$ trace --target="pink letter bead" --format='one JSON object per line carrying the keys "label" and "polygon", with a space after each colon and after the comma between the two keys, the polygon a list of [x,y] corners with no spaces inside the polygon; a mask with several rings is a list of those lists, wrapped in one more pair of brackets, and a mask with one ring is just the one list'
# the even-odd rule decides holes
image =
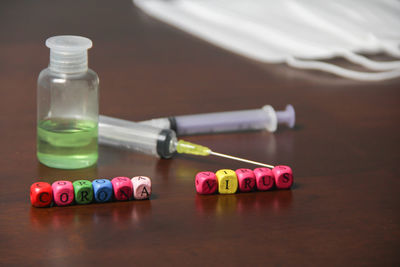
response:
{"label": "pink letter bead", "polygon": [[216,192],[217,188],[217,180],[216,175],[212,172],[207,171],[205,172],[201,172],[197,173],[195,180],[195,184],[196,190],[199,194],[212,194]]}
{"label": "pink letter bead", "polygon": [[235,171],[238,179],[239,186],[239,190],[242,192],[249,192],[254,190],[256,185],[256,179],[254,174],[252,170],[243,168],[239,169],[238,169]]}
{"label": "pink letter bead", "polygon": [[132,183],[130,179],[126,177],[114,177],[111,182],[113,186],[113,190],[115,199],[120,201],[129,200],[133,194],[133,188]]}
{"label": "pink letter bead", "polygon": [[293,183],[293,176],[291,168],[288,166],[281,165],[279,166],[274,167],[272,171],[275,179],[275,183],[277,188],[280,189],[287,189],[291,187]]}
{"label": "pink letter bead", "polygon": [[55,204],[59,206],[64,206],[68,205],[72,203],[74,199],[74,189],[72,183],[69,181],[57,181],[52,184],[52,185],[54,200]]}
{"label": "pink letter bead", "polygon": [[256,178],[256,182],[257,188],[259,191],[265,191],[271,189],[274,185],[275,184],[274,180],[274,176],[271,169],[262,167],[263,168],[258,168],[254,169],[254,173]]}
{"label": "pink letter bead", "polygon": [[151,183],[151,179],[147,177],[143,176],[135,176],[137,177],[133,177],[131,180],[133,187],[133,194],[134,198],[138,200],[147,199],[150,197],[152,189]]}

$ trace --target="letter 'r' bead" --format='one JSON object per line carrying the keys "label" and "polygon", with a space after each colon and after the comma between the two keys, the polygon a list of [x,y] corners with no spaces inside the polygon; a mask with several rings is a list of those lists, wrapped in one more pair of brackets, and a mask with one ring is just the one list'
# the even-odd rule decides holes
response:
{"label": "letter 'r' bead", "polygon": [[151,183],[151,179],[145,176],[136,176],[131,179],[132,184],[133,188],[133,195],[135,199],[139,200],[148,199],[151,195],[152,188]]}
{"label": "letter 'r' bead", "polygon": [[127,177],[114,177],[111,182],[113,186],[114,196],[116,200],[121,201],[129,200],[133,195],[133,186],[131,181],[132,180]]}
{"label": "letter 'r' bead", "polygon": [[93,189],[92,184],[90,181],[86,180],[78,180],[73,182],[73,184],[75,195],[75,200],[77,204],[88,204],[92,202],[93,200]]}
{"label": "letter 'r' bead", "polygon": [[218,190],[220,194],[235,194],[238,188],[238,182],[236,174],[233,170],[227,169],[223,169],[216,172],[216,176],[218,181]]}
{"label": "letter 'r' bead", "polygon": [[235,172],[237,176],[239,186],[239,190],[242,192],[249,192],[254,190],[256,185],[256,179],[254,174],[252,170],[243,168],[239,169],[238,168]]}
{"label": "letter 'r' bead", "polygon": [[272,171],[274,175],[276,187],[279,189],[287,189],[291,187],[293,183],[293,176],[291,168],[288,166],[281,165],[273,168]]}
{"label": "letter 'r' bead", "polygon": [[52,184],[53,194],[54,201],[56,205],[60,206],[64,206],[69,205],[73,202],[74,198],[74,189],[72,183],[69,181],[57,181]]}
{"label": "letter 'r' bead", "polygon": [[32,184],[30,188],[30,197],[32,206],[37,207],[49,207],[52,202],[53,197],[52,188],[50,184],[45,182],[37,182],[33,184]]}
{"label": "letter 'r' bead", "polygon": [[205,171],[206,172],[201,172],[197,173],[195,180],[195,184],[196,190],[199,194],[212,194],[216,192],[217,190],[217,180],[216,176],[213,172]]}
{"label": "letter 'r' bead", "polygon": [[256,178],[256,182],[257,188],[259,191],[264,191],[269,190],[274,186],[275,182],[274,176],[271,169],[262,167],[263,168],[258,168],[254,169],[254,173]]}

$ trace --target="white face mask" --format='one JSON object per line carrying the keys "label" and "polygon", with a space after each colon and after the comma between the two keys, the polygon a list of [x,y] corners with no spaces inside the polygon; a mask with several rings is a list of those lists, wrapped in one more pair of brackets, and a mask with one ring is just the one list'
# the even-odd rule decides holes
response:
{"label": "white face mask", "polygon": [[[286,62],[290,66],[307,69],[317,69],[352,79],[365,80],[383,80],[400,76],[400,61],[380,62],[374,61],[357,53],[375,54],[383,52],[393,57],[400,57],[400,2],[393,0],[339,0],[331,1],[309,0],[296,1],[286,0],[275,1],[261,0],[244,1],[236,0],[175,0],[171,1],[153,0],[134,0],[135,4],[151,15],[223,48],[258,61],[269,63],[281,63]],[[362,72],[343,68],[339,66],[321,61],[335,57],[342,57],[367,69],[381,72]]]}

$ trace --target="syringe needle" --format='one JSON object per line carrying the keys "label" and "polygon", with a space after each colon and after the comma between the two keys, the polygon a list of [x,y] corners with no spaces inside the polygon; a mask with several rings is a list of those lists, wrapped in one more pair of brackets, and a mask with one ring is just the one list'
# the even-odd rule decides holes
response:
{"label": "syringe needle", "polygon": [[269,168],[274,168],[274,166],[258,162],[245,159],[233,156],[220,153],[216,152],[210,151],[210,155],[213,155],[226,158],[240,161],[252,164],[263,166]]}

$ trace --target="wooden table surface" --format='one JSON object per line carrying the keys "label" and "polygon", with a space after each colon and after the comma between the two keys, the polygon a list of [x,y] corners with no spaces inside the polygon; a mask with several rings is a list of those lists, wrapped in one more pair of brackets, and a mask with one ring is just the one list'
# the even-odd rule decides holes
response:
{"label": "wooden table surface", "polygon": [[[400,139],[400,79],[381,82],[356,82],[316,71],[296,70],[285,66],[260,64],[222,50],[145,15],[128,0],[114,1],[48,1],[3,1],[0,5],[0,120],[1,138],[0,165],[0,265],[38,265],[49,266],[102,265],[242,265],[338,265],[353,266],[366,265],[400,265]],[[266,132],[249,132],[185,137],[190,141],[206,145],[217,151],[268,163],[290,165],[294,171],[295,183],[291,190],[203,196],[195,194],[194,176],[199,171],[223,169],[254,168],[247,164],[214,157],[179,156],[166,160],[109,147],[100,147],[98,165],[92,168],[70,171],[47,168],[37,162],[36,155],[36,82],[39,71],[48,65],[49,51],[44,44],[47,37],[62,34],[82,35],[93,39],[94,45],[89,54],[89,65],[99,74],[101,87],[100,108],[102,114],[136,121],[163,116],[258,108],[268,103],[281,110],[288,102],[296,108],[297,120],[295,129],[282,128],[274,134]],[[30,206],[29,187],[35,181],[45,181],[107,178],[145,174],[153,179],[153,193],[151,200],[38,209]]]}

